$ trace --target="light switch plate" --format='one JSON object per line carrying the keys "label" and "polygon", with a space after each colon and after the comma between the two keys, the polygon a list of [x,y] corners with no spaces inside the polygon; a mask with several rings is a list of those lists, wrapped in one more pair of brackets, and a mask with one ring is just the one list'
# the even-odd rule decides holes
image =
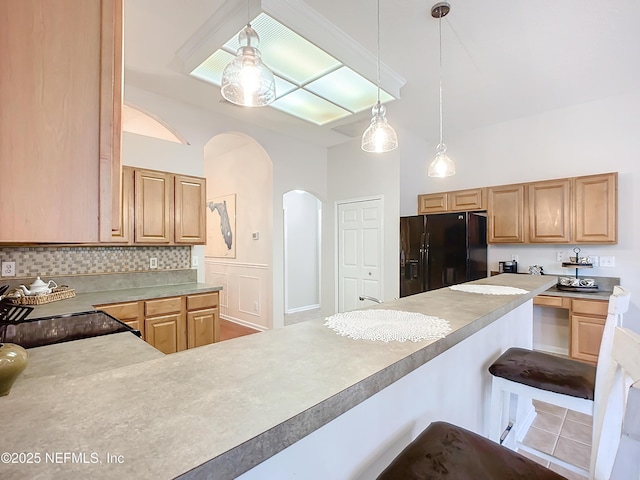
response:
{"label": "light switch plate", "polygon": [[196,256],[192,256],[191,265],[193,267],[197,267],[198,265],[198,257]]}
{"label": "light switch plate", "polygon": [[16,276],[16,273],[15,262],[2,262],[1,265],[1,276],[4,277],[12,277]]}

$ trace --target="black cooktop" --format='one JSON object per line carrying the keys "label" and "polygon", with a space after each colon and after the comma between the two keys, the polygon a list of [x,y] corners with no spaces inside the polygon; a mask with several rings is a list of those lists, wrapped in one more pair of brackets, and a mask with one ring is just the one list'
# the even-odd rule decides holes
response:
{"label": "black cooktop", "polygon": [[124,332],[131,332],[141,337],[140,332],[123,323],[110,315],[100,311],[90,311],[72,314],[25,320],[15,323],[0,323],[0,341],[17,344],[25,348],[31,348],[110,334]]}

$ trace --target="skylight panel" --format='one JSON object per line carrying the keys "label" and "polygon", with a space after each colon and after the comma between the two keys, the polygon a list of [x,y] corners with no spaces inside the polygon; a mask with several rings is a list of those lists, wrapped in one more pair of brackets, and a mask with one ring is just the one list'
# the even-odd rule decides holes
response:
{"label": "skylight panel", "polygon": [[[377,87],[366,79],[348,67],[344,66],[311,83],[304,88],[322,97],[330,100],[353,112],[359,112],[366,109],[370,109],[377,101]],[[381,102],[386,102],[394,98],[390,95],[381,89]]]}
{"label": "skylight panel", "polygon": [[299,89],[291,93],[274,101],[270,106],[284,112],[298,117],[314,123],[318,125],[322,125],[341,118],[348,116],[351,112],[341,108],[313,94],[302,89]]}

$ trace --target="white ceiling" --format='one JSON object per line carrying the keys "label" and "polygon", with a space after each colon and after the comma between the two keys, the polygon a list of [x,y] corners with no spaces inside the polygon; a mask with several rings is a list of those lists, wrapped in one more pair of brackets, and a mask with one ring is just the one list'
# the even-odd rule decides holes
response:
{"label": "white ceiling", "polygon": [[[448,132],[479,127],[623,93],[640,87],[640,0],[534,0],[451,0],[451,13],[443,21],[443,94],[445,143]],[[176,53],[202,24],[226,3],[221,0],[125,0],[125,85],[132,85],[321,145],[329,146],[348,141],[349,137],[331,130],[335,126],[361,121],[363,132],[371,114],[364,112],[321,128],[270,108],[247,109],[221,102],[220,89],[183,74],[176,65]],[[438,21],[431,17],[430,10],[434,3],[415,0],[381,0],[381,61],[408,81],[401,91],[401,99],[388,105],[388,121],[399,131],[410,131],[433,143],[438,137]],[[306,0],[306,3],[375,55],[376,49],[376,0]]]}

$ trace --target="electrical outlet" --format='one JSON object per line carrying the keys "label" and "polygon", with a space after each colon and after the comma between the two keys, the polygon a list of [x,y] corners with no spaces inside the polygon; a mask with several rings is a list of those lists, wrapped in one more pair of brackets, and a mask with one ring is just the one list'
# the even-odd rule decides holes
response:
{"label": "electrical outlet", "polygon": [[518,262],[519,258],[519,256],[514,254],[512,254],[511,257],[512,261]]}
{"label": "electrical outlet", "polygon": [[259,232],[256,232],[252,233],[252,239],[255,240],[259,240]]}
{"label": "electrical outlet", "polygon": [[592,267],[598,267],[599,265],[599,256],[589,256],[588,258],[590,263],[594,266]]}
{"label": "electrical outlet", "polygon": [[0,276],[5,277],[9,277],[16,276],[16,273],[15,262],[2,262],[1,265],[1,274]]}
{"label": "electrical outlet", "polygon": [[257,312],[259,311],[258,306],[258,302],[254,302],[254,311]]}
{"label": "electrical outlet", "polygon": [[600,256],[599,263],[600,263],[600,267],[615,267],[615,257],[613,256]]}
{"label": "electrical outlet", "polygon": [[197,267],[198,265],[198,257],[196,256],[192,256],[191,265],[193,267]]}
{"label": "electrical outlet", "polygon": [[156,257],[150,257],[149,260],[149,265],[150,269],[157,269],[158,267],[158,262]]}
{"label": "electrical outlet", "polygon": [[563,251],[557,251],[556,256],[556,261],[559,262],[564,262],[565,260],[565,252]]}

